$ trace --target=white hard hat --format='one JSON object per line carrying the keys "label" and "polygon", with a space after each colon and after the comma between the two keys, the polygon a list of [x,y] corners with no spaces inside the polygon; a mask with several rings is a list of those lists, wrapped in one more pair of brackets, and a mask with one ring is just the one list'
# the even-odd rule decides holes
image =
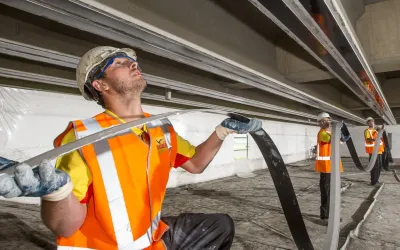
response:
{"label": "white hard hat", "polygon": [[319,121],[323,119],[324,118],[331,118],[329,114],[325,112],[320,112],[322,113],[318,114],[317,119],[317,121]]}
{"label": "white hard hat", "polygon": [[103,64],[110,58],[121,54],[130,57],[136,61],[137,57],[135,51],[131,49],[127,48],[118,49],[118,48],[107,46],[100,46],[92,49],[85,53],[81,58],[78,64],[76,72],[77,85],[83,96],[87,100],[93,100],[93,94],[85,88],[85,84],[91,84],[95,76],[94,74],[99,72],[100,68],[104,66]]}
{"label": "white hard hat", "polygon": [[375,120],[371,117],[367,117],[366,119],[366,123],[367,123],[371,120]]}

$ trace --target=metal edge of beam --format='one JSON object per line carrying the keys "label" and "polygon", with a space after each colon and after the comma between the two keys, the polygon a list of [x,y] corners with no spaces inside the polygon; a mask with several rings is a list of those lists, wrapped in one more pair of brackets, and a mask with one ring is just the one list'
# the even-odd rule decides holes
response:
{"label": "metal edge of beam", "polygon": [[[372,69],[371,65],[368,60],[365,52],[362,47],[361,43],[358,38],[357,34],[352,25],[341,2],[336,0],[324,0],[324,1],[330,12],[335,19],[337,24],[342,31],[360,62],[363,67],[366,71],[374,87],[378,92],[380,96],[384,97],[384,93],[380,86],[379,82],[375,74]],[[392,110],[387,101],[386,98],[382,98],[385,105],[388,110]]]}
{"label": "metal edge of beam", "polygon": [[[282,0],[286,5],[296,16],[310,32],[325,48],[329,53],[342,67],[345,71],[353,80],[357,87],[361,90],[371,103],[370,103],[363,98],[359,98],[374,110],[377,114],[385,119],[388,124],[392,125],[397,124],[390,109],[387,111],[381,109],[375,98],[365,87],[362,82],[354,71],[348,63],[326,35],[304,7],[299,0]],[[346,84],[353,93],[354,91],[352,88]],[[375,107],[371,104],[376,103]],[[383,99],[386,97],[382,96],[380,97]]]}
{"label": "metal edge of beam", "polygon": [[[161,101],[169,103],[181,104],[191,106],[222,110],[235,112],[250,115],[293,122],[310,124],[315,125],[315,122],[287,117],[276,115],[268,114],[246,110],[240,109],[234,109],[222,106],[199,102],[186,100],[183,99],[173,98],[170,100],[166,100],[165,96],[148,93],[143,93],[142,98],[147,99]],[[63,78],[55,77],[15,70],[8,69],[0,67],[0,77],[9,78],[20,80],[35,82],[39,82],[47,84],[51,84],[70,87],[77,88],[75,81]]]}
{"label": "metal edge of beam", "polygon": [[[314,107],[325,110],[357,122],[363,122],[362,118],[347,111],[310,95],[270,77],[253,70],[246,68],[242,65],[239,67],[229,60],[209,51],[205,53],[194,48],[190,47],[156,32],[140,26],[127,20],[118,17],[99,9],[91,8],[79,1],[80,5],[75,0],[74,3],[65,1],[51,1],[51,5],[48,0],[31,0],[27,1],[19,0],[0,0],[3,4],[54,20],[61,23],[95,34],[136,47],[140,48],[151,53],[159,55],[219,75],[292,100]],[[85,17],[77,15],[85,11]],[[70,12],[66,11],[68,5]],[[101,22],[95,21],[100,18]],[[70,10],[74,7],[74,11]]]}
{"label": "metal edge of beam", "polygon": [[336,250],[338,246],[339,234],[340,230],[341,198],[340,158],[339,140],[341,132],[339,123],[332,123],[332,132],[331,155],[332,159],[331,160],[332,171],[331,176],[330,188],[331,196],[330,194],[329,211],[330,211],[329,216],[328,223],[327,236],[324,241],[323,250]]}
{"label": "metal edge of beam", "polygon": [[345,85],[357,96],[359,96],[358,92],[357,94],[353,89],[352,90],[346,81],[342,78],[326,63],[311,49],[295,34],[282,22],[270,11],[261,3],[257,0],[247,0],[250,2],[262,13],[270,19],[279,27],[285,32],[294,40],[305,50],[312,56],[334,76],[337,78]]}
{"label": "metal edge of beam", "polygon": [[[269,92],[309,105],[310,101],[289,86],[267,76],[262,83],[261,81],[247,71],[243,70],[218,59],[218,54],[211,57],[161,35],[148,30],[135,24],[108,13],[101,9],[95,8],[80,1],[42,0],[0,0],[1,3],[35,14],[81,30],[123,43],[166,58],[201,69]],[[283,92],[282,87],[291,91]]]}
{"label": "metal edge of beam", "polygon": [[[347,86],[347,83],[328,65],[317,55],[299,38],[284,24],[272,13],[259,2],[259,0],[247,0],[251,3],[263,14],[266,16],[272,21],[286,33],[311,55],[319,62],[325,67],[329,70],[329,72],[339,79],[339,80]],[[357,121],[363,124],[365,123],[365,120],[362,119]],[[331,112],[331,110],[327,110],[325,111]]]}
{"label": "metal edge of beam", "polygon": [[309,124],[315,126],[315,122],[312,122],[304,120],[292,118],[285,117],[277,115],[268,114],[250,111],[239,109],[230,108],[223,106],[204,103],[200,102],[192,101],[181,99],[173,98],[170,100],[166,100],[164,96],[146,93],[143,93],[143,98],[145,99],[149,99],[163,102],[167,102],[192,106],[210,109],[216,109],[226,111],[235,112],[240,114],[244,114],[274,119],[280,120],[284,120],[292,122]]}
{"label": "metal edge of beam", "polygon": [[[317,119],[316,115],[290,109],[242,97],[224,93],[197,86],[195,87],[191,85],[181,82],[156,76],[148,74],[143,74],[144,78],[152,85],[162,87],[168,87],[175,90],[179,90],[200,95],[228,101],[251,106],[289,114],[313,119]],[[80,58],[77,56],[67,54],[51,50],[45,49],[31,45],[17,42],[2,38],[0,38],[0,53],[9,55],[47,63],[54,65],[62,66],[75,69],[78,63]]]}

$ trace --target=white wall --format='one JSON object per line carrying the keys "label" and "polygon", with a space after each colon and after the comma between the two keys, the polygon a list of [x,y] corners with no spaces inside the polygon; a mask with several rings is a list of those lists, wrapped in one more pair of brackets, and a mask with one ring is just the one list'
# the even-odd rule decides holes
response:
{"label": "white wall", "polygon": [[[92,116],[103,110],[94,103],[89,102],[78,96],[29,90],[25,90],[0,87],[0,155],[15,160],[22,161],[51,149],[53,140],[57,135],[63,131],[70,120],[85,118]],[[225,141],[221,149],[205,172],[199,175],[193,175],[185,172],[181,169],[172,170],[168,187],[205,181],[233,175],[238,172],[248,172],[266,167],[260,151],[250,136],[249,143],[249,159],[235,162],[234,157],[234,143],[233,136],[229,136]],[[317,127],[272,121],[264,121],[263,126],[275,142],[286,163],[292,162],[304,159],[308,156],[308,151],[316,142]],[[196,146],[204,141],[213,132],[215,128],[225,117],[220,115],[196,113],[187,115],[175,116],[170,118],[177,132]],[[167,112],[172,109],[144,105],[145,111],[154,114]]]}
{"label": "white wall", "polygon": [[[366,126],[355,126],[357,127],[353,127],[349,128],[349,131],[352,137],[357,153],[359,157],[368,157],[368,155],[365,151],[364,130],[368,127]],[[386,129],[387,133],[392,133],[392,147],[391,151],[393,159],[394,158],[399,158],[400,156],[400,125],[395,125],[397,126],[385,126],[385,131]],[[344,157],[350,157],[350,154],[346,146],[342,146],[341,149],[341,156]]]}

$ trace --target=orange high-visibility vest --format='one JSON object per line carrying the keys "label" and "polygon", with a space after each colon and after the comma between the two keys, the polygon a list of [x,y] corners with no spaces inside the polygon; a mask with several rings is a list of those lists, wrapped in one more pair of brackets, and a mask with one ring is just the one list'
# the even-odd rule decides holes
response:
{"label": "orange high-visibility vest", "polygon": [[[161,238],[164,232],[168,230],[168,226],[161,220],[161,209],[165,194],[170,171],[173,165],[177,147],[176,135],[172,126],[168,119],[152,121],[146,124],[150,140],[149,146],[143,142],[132,130],[126,131],[114,137],[85,146],[79,150],[92,174],[93,194],[87,204],[87,215],[81,228],[68,238],[57,237],[58,249],[135,249],[158,250],[165,249]],[[70,122],[65,132],[56,138],[54,143],[56,147],[60,146],[62,138],[70,129],[74,129],[77,139],[84,137],[120,123],[117,119],[105,113],[101,113],[92,118]]]}
{"label": "orange high-visibility vest", "polygon": [[[331,134],[331,133],[321,128],[317,136],[317,153],[315,165],[315,171],[323,173],[330,173],[331,171],[331,143],[324,142],[320,141],[320,133],[325,132],[329,134]],[[340,159],[340,172],[343,172],[343,169],[342,162]]]}
{"label": "orange high-visibility vest", "polygon": [[[367,136],[366,138],[365,134],[367,131],[370,135],[370,138],[375,139],[377,138],[378,134],[378,132],[374,129],[367,128],[364,132],[365,142],[365,147],[366,153],[371,154],[372,154],[374,149],[375,143],[375,141],[371,143],[367,141]],[[378,154],[382,154],[384,151],[384,145],[383,138],[381,138],[381,140],[378,151]]]}

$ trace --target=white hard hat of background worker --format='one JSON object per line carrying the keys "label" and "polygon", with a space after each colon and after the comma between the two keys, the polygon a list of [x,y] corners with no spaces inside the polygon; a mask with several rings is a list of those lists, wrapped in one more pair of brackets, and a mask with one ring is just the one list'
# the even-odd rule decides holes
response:
{"label": "white hard hat of background worker", "polygon": [[[76,78],[78,87],[83,97],[87,100],[92,100],[96,101],[99,105],[103,105],[99,94],[92,85],[93,81],[102,77],[107,67],[112,64],[113,60],[116,58],[128,58],[136,62],[137,58],[135,51],[129,48],[123,48],[119,49],[114,47],[106,46],[99,46],[90,50],[83,55],[80,60],[77,67],[76,72]],[[138,68],[140,70],[139,65]]]}
{"label": "white hard hat of background worker", "polygon": [[317,122],[319,122],[323,119],[325,118],[329,118],[330,121],[331,119],[331,118],[329,114],[325,112],[322,112],[318,114],[317,118]]}
{"label": "white hard hat of background worker", "polygon": [[375,120],[371,117],[367,117],[366,120],[367,125],[368,123],[368,122],[372,120],[373,121]]}
{"label": "white hard hat of background worker", "polygon": [[331,126],[331,118],[329,114],[325,112],[320,112],[322,113],[319,113],[317,117],[317,121],[318,125],[322,128],[327,129]]}

